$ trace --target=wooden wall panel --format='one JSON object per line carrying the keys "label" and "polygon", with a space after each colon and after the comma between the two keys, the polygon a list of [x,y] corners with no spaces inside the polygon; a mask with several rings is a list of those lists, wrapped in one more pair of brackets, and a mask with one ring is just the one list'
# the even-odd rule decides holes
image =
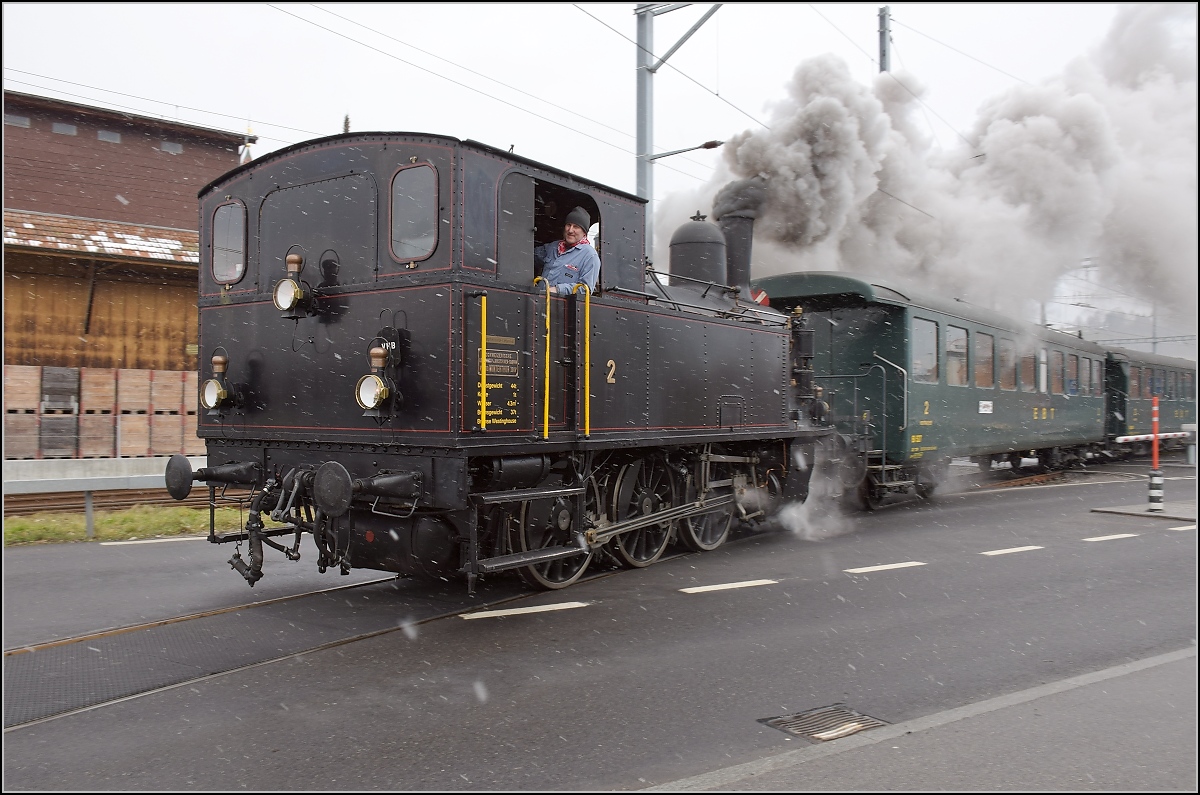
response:
{"label": "wooden wall panel", "polygon": [[39,256],[6,251],[4,281],[4,341],[6,362],[13,365],[182,370],[197,369],[197,356],[186,351],[198,342],[197,284],[194,267],[163,268],[155,265],[129,266],[104,263],[96,278],[88,320],[89,263],[83,260]]}

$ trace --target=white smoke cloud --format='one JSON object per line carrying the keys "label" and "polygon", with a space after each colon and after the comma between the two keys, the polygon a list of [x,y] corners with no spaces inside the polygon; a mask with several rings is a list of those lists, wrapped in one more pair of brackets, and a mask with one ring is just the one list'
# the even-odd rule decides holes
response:
{"label": "white smoke cloud", "polygon": [[[982,103],[977,121],[957,150],[934,151],[922,129],[921,84],[912,74],[880,75],[870,88],[855,82],[839,58],[827,55],[804,61],[795,71],[784,97],[771,109],[768,128],[735,134],[724,146],[725,167],[701,190],[668,197],[658,209],[658,229],[671,230],[699,209],[708,213],[717,190],[731,180],[760,176],[767,182],[767,202],[755,226],[754,277],[804,270],[842,270],[911,281],[1016,315],[1052,295],[1057,279],[1089,257],[1098,266],[1097,280],[1195,318],[1197,285],[1197,73],[1194,4],[1138,4],[1122,7],[1106,40],[1094,54],[1074,60],[1062,75],[1038,85],[1023,85]],[[667,261],[665,243],[655,257]]]}

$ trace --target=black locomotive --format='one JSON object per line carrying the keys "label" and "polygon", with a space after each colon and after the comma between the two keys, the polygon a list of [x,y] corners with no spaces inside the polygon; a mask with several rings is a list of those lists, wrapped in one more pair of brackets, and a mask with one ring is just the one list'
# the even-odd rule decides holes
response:
{"label": "black locomotive", "polygon": [[[832,427],[810,423],[812,337],[802,322],[749,300],[750,219],[729,213],[722,230],[698,216],[674,234],[669,276],[646,267],[643,199],[476,142],[422,134],[363,132],[293,145],[235,169],[201,190],[199,298],[201,373],[199,435],[207,441],[207,466],[194,473],[185,457],[172,457],[166,473],[170,493],[182,500],[197,480],[208,485],[212,504],[239,499],[250,507],[244,528],[210,532],[210,542],[240,544],[230,562],[252,586],[261,577],[264,544],[297,560],[303,534],[315,539],[318,569],[356,567],[439,576],[461,572],[471,588],[479,576],[513,568],[534,587],[561,588],[577,580],[597,554],[636,568],[654,563],[673,539],[698,552],[723,544],[734,520],[754,522],[806,494],[814,446],[833,436]],[[603,262],[598,288],[560,297],[535,272],[534,246],[559,239],[566,213],[576,206],[598,221],[590,233]]]}

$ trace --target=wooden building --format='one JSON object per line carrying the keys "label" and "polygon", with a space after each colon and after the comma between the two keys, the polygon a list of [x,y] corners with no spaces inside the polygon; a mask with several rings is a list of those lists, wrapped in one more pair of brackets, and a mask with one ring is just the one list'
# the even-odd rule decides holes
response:
{"label": "wooden building", "polygon": [[[238,164],[242,148],[255,140],[240,134],[7,91],[4,95],[4,277],[5,457],[21,458],[168,454],[187,450],[187,403],[194,421],[197,328],[198,190]],[[87,433],[87,414],[112,414],[112,432]],[[120,415],[146,415],[145,429],[131,420],[122,434]],[[157,422],[159,445],[154,445],[154,416],[165,417]],[[159,402],[151,401],[151,386],[157,382]]]}

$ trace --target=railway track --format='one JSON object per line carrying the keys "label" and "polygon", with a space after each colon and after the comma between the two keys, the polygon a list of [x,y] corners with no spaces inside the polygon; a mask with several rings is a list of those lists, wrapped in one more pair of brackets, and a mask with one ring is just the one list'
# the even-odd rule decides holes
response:
{"label": "railway track", "polygon": [[[198,490],[181,502],[172,498],[165,489],[148,489],[92,492],[93,510],[120,510],[142,505],[158,505],[185,506],[195,508],[206,508],[208,504],[208,489]],[[86,509],[85,491],[27,494],[5,494],[3,500],[3,517],[46,513],[80,513]]]}

